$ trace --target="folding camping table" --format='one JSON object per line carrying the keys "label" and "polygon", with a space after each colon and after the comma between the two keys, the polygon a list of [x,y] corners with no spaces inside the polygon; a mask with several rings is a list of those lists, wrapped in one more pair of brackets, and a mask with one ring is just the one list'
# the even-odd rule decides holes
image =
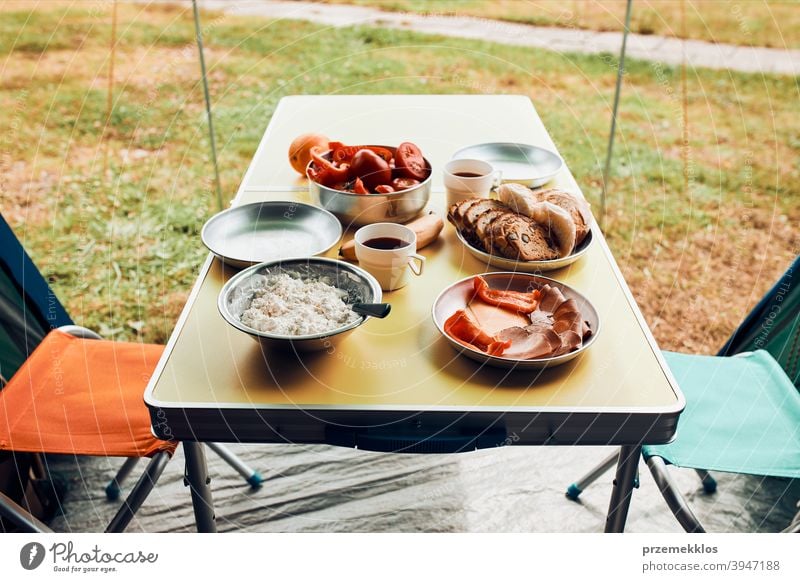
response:
{"label": "folding camping table", "polygon": [[[310,355],[264,351],[252,338],[226,324],[217,311],[217,297],[225,281],[236,272],[209,255],[144,396],[158,437],[183,440],[195,514],[199,531],[214,531],[213,506],[200,442],[291,443],[325,443],[371,450],[441,453],[504,445],[622,445],[605,531],[623,531],[642,444],[669,442],[685,402],[668,370],[599,229],[593,228],[594,241],[585,257],[568,267],[546,274],[582,292],[595,305],[601,320],[596,341],[584,354],[567,364],[542,371],[506,370],[482,366],[458,354],[439,334],[431,318],[431,305],[441,289],[466,276],[495,270],[467,253],[448,224],[439,241],[421,251],[428,259],[424,274],[402,289],[383,295],[393,306],[389,318],[369,320],[333,349]],[[234,205],[266,200],[310,201],[306,183],[291,169],[287,157],[288,144],[300,133],[315,131],[346,143],[417,144],[433,165],[434,177],[429,208],[445,215],[441,168],[459,147],[486,142],[520,142],[556,149],[529,99],[522,96],[386,96],[294,96],[281,99],[234,201]],[[577,192],[579,188],[566,166],[552,184]]]}

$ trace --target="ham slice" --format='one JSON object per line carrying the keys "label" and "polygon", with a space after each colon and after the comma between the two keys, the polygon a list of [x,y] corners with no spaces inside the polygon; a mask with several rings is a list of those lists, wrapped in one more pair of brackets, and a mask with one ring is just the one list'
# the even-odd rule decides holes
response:
{"label": "ham slice", "polygon": [[547,284],[545,284],[540,290],[539,307],[542,311],[551,314],[555,312],[555,311],[566,299],[560,290]]}
{"label": "ham slice", "polygon": [[569,331],[575,332],[580,338],[582,334],[583,321],[580,312],[574,299],[569,299],[560,304],[553,313],[553,328],[558,333]]}
{"label": "ham slice", "polygon": [[504,357],[520,359],[530,359],[557,356],[576,350],[591,333],[587,323],[583,319],[575,299],[566,299],[559,289],[546,284],[540,290],[540,299],[539,308],[530,314],[531,322],[529,326],[508,328],[497,334],[497,338],[512,341],[511,346],[502,353]]}
{"label": "ham slice", "polygon": [[529,326],[524,328],[520,327],[507,328],[497,335],[498,339],[510,342],[511,346],[503,351],[503,357],[518,359],[536,359],[550,356],[557,350],[561,349],[562,341],[558,334],[550,327]]}

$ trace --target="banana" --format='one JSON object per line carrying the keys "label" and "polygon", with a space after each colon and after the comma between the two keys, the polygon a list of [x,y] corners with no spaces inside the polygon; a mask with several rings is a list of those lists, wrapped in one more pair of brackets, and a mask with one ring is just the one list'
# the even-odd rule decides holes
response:
{"label": "banana", "polygon": [[[438,237],[443,228],[444,224],[442,218],[432,211],[427,214],[420,217],[404,225],[416,232],[417,238],[417,251],[433,243]],[[357,261],[355,250],[355,241],[351,240],[339,247],[339,256],[344,259],[352,261]]]}

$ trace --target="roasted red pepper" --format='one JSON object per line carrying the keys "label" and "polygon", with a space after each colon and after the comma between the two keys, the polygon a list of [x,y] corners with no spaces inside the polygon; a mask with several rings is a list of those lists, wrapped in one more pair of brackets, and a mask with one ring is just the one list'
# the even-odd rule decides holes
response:
{"label": "roasted red pepper", "polygon": [[334,162],[342,163],[343,162],[350,162],[355,154],[362,149],[368,149],[380,156],[389,164],[393,157],[391,151],[383,147],[362,145],[356,146],[348,146],[340,142],[330,142],[329,146],[332,151],[332,158]]}
{"label": "roasted red pepper", "polygon": [[536,290],[528,293],[515,291],[491,289],[486,281],[481,276],[476,276],[473,281],[474,290],[480,299],[489,304],[519,313],[529,314],[536,310],[539,304],[540,291]]}
{"label": "roasted red pepper", "polygon": [[343,171],[332,172],[325,168],[320,169],[311,165],[307,171],[308,177],[317,183],[337,190],[342,190],[344,186],[349,180],[349,167],[346,165],[338,169]]}
{"label": "roasted red pepper", "polygon": [[365,186],[360,178],[356,178],[353,187],[353,192],[357,194],[370,194],[369,190]]}
{"label": "roasted red pepper", "polygon": [[350,166],[347,164],[342,164],[338,166],[323,157],[323,149],[314,147],[310,150],[311,156],[317,171],[312,174],[311,170],[315,168],[309,168],[309,174],[315,181],[329,187],[336,183],[345,182],[349,180],[349,172]]}
{"label": "roasted red pepper", "polygon": [[502,355],[503,351],[511,346],[511,341],[502,341],[482,330],[474,319],[467,311],[462,309],[457,311],[445,322],[444,329],[446,333],[455,339],[461,342],[477,348],[482,351],[492,355],[498,356]]}

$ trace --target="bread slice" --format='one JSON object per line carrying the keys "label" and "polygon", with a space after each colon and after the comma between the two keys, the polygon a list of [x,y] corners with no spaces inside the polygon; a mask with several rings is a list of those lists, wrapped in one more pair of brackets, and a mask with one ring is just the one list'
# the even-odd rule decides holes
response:
{"label": "bread slice", "polygon": [[477,232],[477,223],[480,216],[485,212],[492,210],[500,210],[509,211],[507,207],[502,203],[496,200],[486,198],[475,204],[469,206],[464,213],[463,224],[464,222],[464,230],[471,236],[475,236]]}
{"label": "bread slice", "polygon": [[592,217],[589,205],[584,199],[576,195],[566,191],[558,189],[546,189],[548,190],[534,191],[533,194],[539,202],[548,202],[560,207],[569,213],[575,225],[576,235],[576,246],[580,244],[586,237],[590,231],[592,222]]}
{"label": "bread slice", "polygon": [[510,212],[506,215],[493,219],[488,227],[488,240],[484,239],[484,245],[497,251],[503,256],[511,259],[528,261],[541,260],[550,260],[558,258],[558,251],[549,239],[547,230],[526,216]]}
{"label": "bread slice", "polygon": [[576,227],[570,214],[564,208],[549,202],[536,202],[530,210],[531,214],[525,214],[547,230],[549,239],[557,250],[560,258],[571,254],[576,244]]}
{"label": "bread slice", "polygon": [[462,231],[464,227],[464,217],[467,210],[473,205],[485,200],[484,198],[471,198],[469,199],[463,200],[452,205],[448,210],[448,220],[460,231]]}
{"label": "bread slice", "polygon": [[476,238],[482,242],[488,235],[488,230],[489,226],[494,219],[506,214],[510,211],[506,209],[494,208],[496,209],[491,209],[484,212],[479,216],[475,223]]}
{"label": "bread slice", "polygon": [[521,184],[515,183],[506,183],[499,186],[497,190],[498,199],[508,206],[514,212],[528,216],[533,218],[532,209],[538,202],[531,189]]}
{"label": "bread slice", "polygon": [[509,211],[509,209],[501,202],[497,200],[487,198],[483,198],[479,203],[472,205],[465,211],[464,218],[464,222],[473,227],[479,215],[488,210],[495,209],[499,209]]}
{"label": "bread slice", "polygon": [[500,210],[507,211],[504,205],[498,201],[486,198],[473,198],[453,204],[448,211],[448,218],[460,233],[463,239],[476,248],[482,250],[486,250],[481,240],[477,235],[477,227],[478,219],[486,212],[492,210]]}

